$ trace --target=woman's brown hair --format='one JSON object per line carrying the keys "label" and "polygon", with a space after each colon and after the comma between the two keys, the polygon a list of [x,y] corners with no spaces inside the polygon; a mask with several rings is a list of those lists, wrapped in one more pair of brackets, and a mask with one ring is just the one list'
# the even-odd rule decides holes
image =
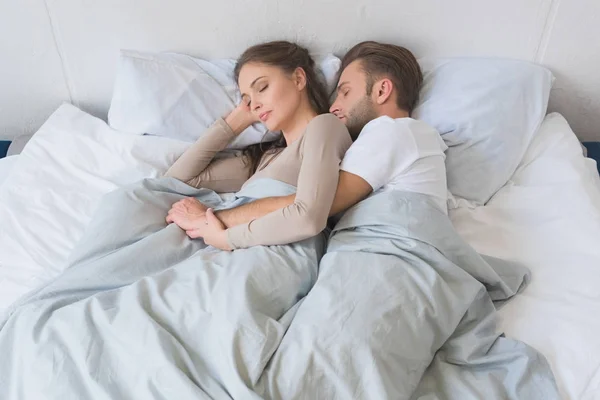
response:
{"label": "woman's brown hair", "polygon": [[[309,101],[314,111],[319,114],[328,113],[329,103],[326,88],[319,78],[315,67],[315,63],[307,49],[296,44],[286,41],[274,41],[253,46],[247,49],[238,59],[234,70],[236,82],[239,78],[239,74],[243,66],[248,63],[259,63],[277,67],[291,74],[298,68],[302,68],[306,75],[306,89]],[[251,162],[250,175],[255,173],[263,156],[267,152],[286,147],[285,140],[283,136],[272,142],[254,144],[244,149],[244,156]]]}

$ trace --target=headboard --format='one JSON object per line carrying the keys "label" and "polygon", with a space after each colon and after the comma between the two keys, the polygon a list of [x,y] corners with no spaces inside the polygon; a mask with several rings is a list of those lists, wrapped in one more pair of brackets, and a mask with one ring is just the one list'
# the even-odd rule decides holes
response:
{"label": "headboard", "polygon": [[453,0],[319,0],[224,0],[218,1],[196,0],[25,0],[0,2],[1,63],[0,68],[0,140],[34,132],[61,102],[70,102],[99,117],[106,118],[110,101],[119,49],[124,48],[148,51],[178,51],[206,58],[235,57],[249,45],[273,39],[295,40],[307,46],[315,53],[333,52],[341,56],[349,46],[363,40],[370,39],[405,45],[418,56],[494,56],[529,60],[548,66],[557,78],[551,97],[550,110],[563,113],[582,140],[600,140],[600,78],[596,67],[600,64],[600,2],[596,0],[563,1],[557,0]]}

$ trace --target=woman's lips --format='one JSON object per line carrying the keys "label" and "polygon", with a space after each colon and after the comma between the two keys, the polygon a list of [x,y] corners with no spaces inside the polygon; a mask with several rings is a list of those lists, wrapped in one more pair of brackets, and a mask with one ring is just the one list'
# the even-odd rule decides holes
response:
{"label": "woman's lips", "polygon": [[266,121],[270,115],[271,111],[266,111],[268,112],[264,112],[259,115],[259,119],[263,122],[267,122]]}

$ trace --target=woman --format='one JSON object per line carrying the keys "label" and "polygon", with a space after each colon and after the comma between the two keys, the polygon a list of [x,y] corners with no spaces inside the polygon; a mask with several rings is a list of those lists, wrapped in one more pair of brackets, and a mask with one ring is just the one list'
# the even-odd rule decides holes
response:
{"label": "woman", "polygon": [[[293,204],[246,224],[227,229],[221,228],[204,237],[206,243],[225,250],[229,250],[259,245],[274,245],[295,242],[315,235],[325,228],[328,214],[335,195],[340,162],[352,141],[345,126],[333,114],[328,114],[328,97],[324,87],[317,77],[313,60],[306,49],[290,42],[278,41],[254,46],[245,51],[237,62],[235,74],[242,96],[242,103],[227,117],[219,120],[192,145],[165,174],[194,186],[225,192],[238,191],[249,182],[259,178],[271,178],[297,187],[296,199]],[[252,123],[258,121],[264,123],[270,131],[281,131],[281,138],[271,143],[254,145],[247,148],[241,157],[227,159],[213,160],[216,153],[224,149],[232,140]],[[167,222],[174,222],[187,231],[192,227],[192,215],[180,212],[175,205],[167,218]],[[215,218],[210,209],[206,217],[214,222]]]}

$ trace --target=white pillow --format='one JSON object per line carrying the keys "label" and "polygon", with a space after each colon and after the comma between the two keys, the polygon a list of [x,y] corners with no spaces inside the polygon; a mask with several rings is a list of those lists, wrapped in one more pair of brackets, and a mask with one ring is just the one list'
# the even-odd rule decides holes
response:
{"label": "white pillow", "polygon": [[62,105],[47,121],[32,138],[20,155],[10,174],[0,188],[0,312],[22,294],[48,281],[62,272],[65,262],[73,247],[80,238],[100,199],[103,195],[121,186],[130,184],[144,178],[161,176],[189,144],[159,137],[133,135],[115,131],[104,122],[83,112],[71,105]]}
{"label": "white pillow", "polygon": [[548,69],[528,62],[502,59],[461,58],[441,60],[420,60],[424,75],[424,83],[420,96],[420,102],[413,115],[416,119],[422,119],[437,129],[448,146],[446,164],[449,190],[455,195],[479,204],[485,204],[510,178],[515,171],[535,133],[545,116],[553,77]]}
{"label": "white pillow", "polygon": [[[233,74],[235,60],[219,60],[207,61],[180,54],[168,53],[152,54],[125,50],[121,52],[116,81],[108,117],[109,125],[115,129],[137,134],[153,134],[193,142],[217,119],[226,116],[240,101],[240,95]],[[256,123],[241,134],[227,147],[231,149],[240,149],[252,144],[275,139],[278,134],[268,132],[263,124]],[[340,65],[340,60],[331,54],[319,60],[322,77],[331,85],[335,84],[335,75]]]}

